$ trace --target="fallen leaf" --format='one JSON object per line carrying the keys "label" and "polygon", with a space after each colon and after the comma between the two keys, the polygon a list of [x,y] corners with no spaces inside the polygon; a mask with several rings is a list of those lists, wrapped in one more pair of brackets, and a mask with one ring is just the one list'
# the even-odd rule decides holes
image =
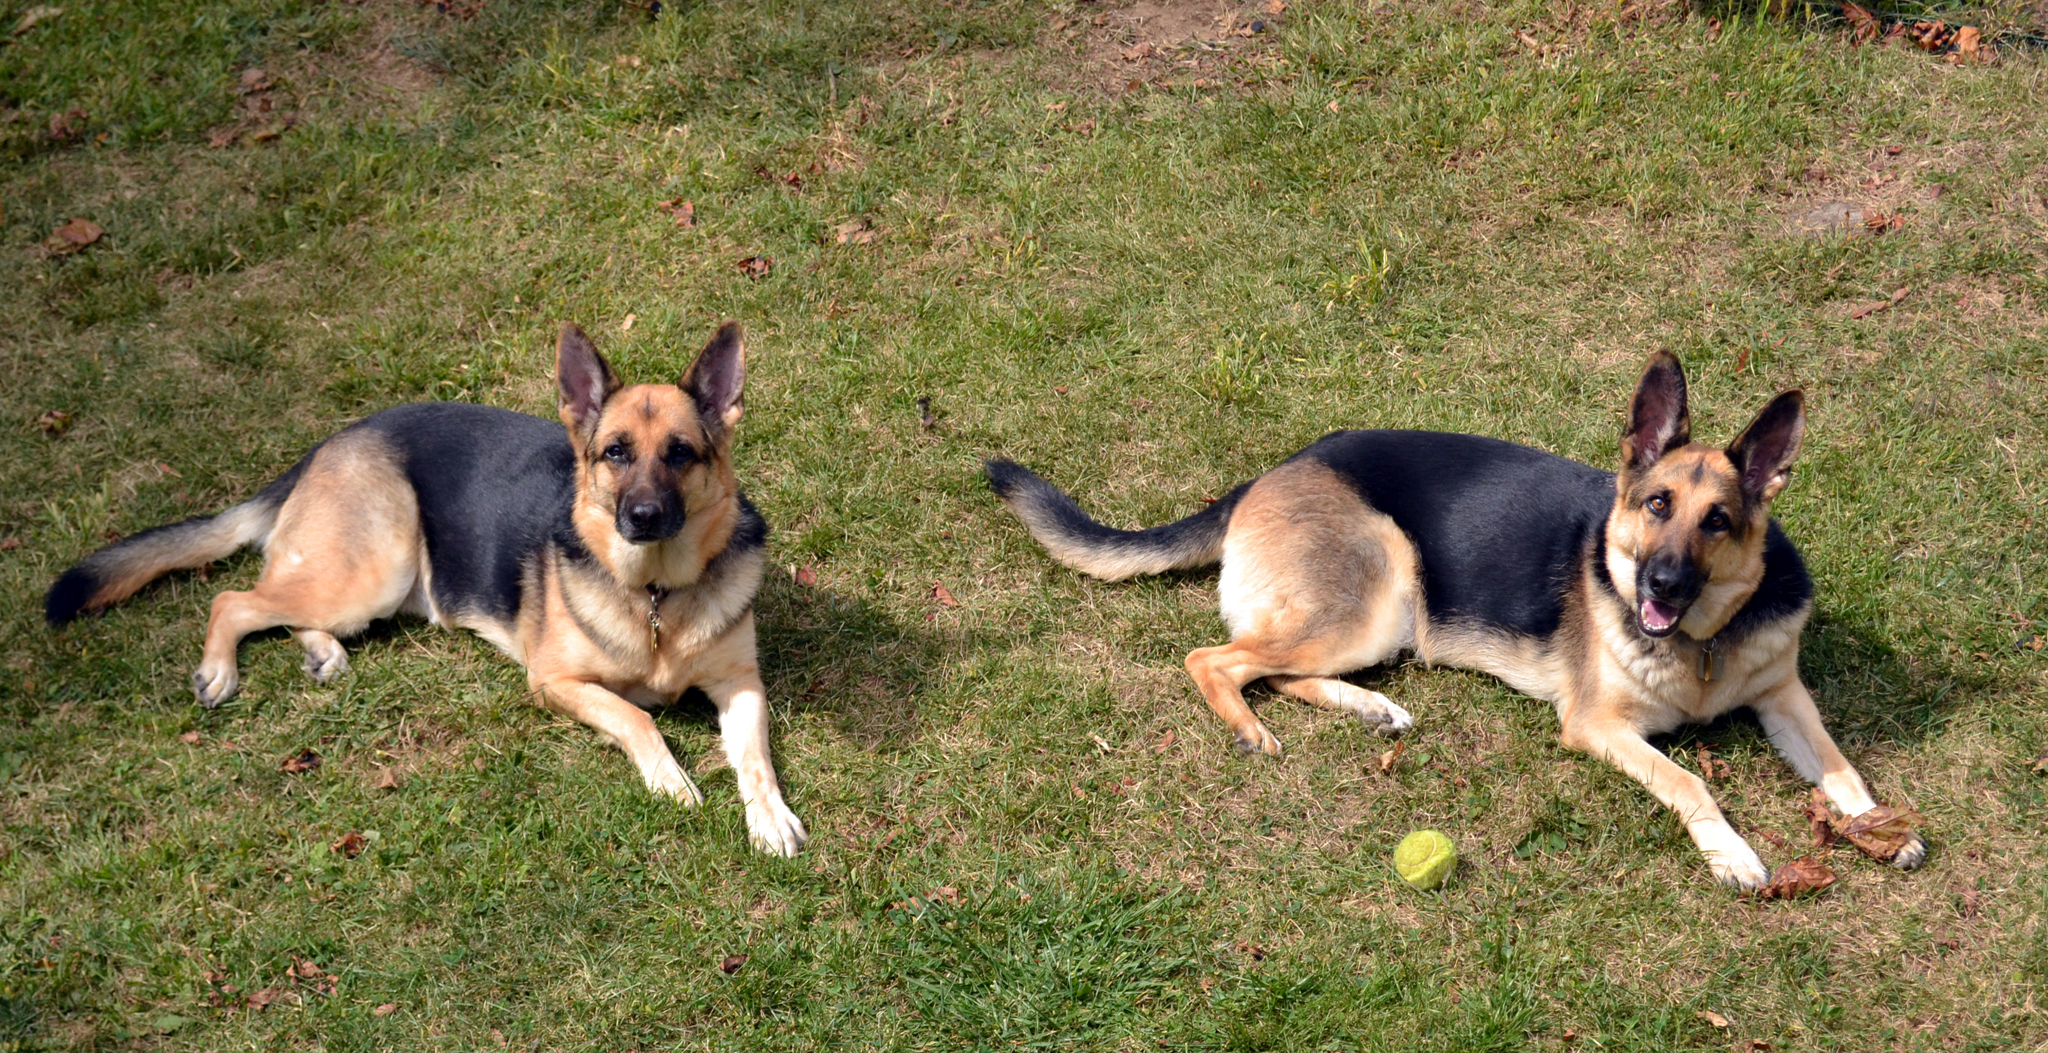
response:
{"label": "fallen leaf", "polygon": [[1703,1010],[1696,1013],[1697,1018],[1717,1028],[1726,1028],[1730,1025],[1728,1019],[1717,1013],[1710,1011]]}
{"label": "fallen leaf", "polygon": [[2032,762],[2031,771],[2037,774],[2044,773],[2048,773],[2048,754],[2043,754],[2034,758]]}
{"label": "fallen leaf", "polygon": [[21,35],[39,23],[55,19],[63,14],[63,9],[55,6],[41,5],[29,9],[18,21],[12,31],[12,35]]}
{"label": "fallen leaf", "polygon": [[722,972],[728,975],[736,974],[749,960],[749,956],[744,954],[733,954],[725,957],[718,966]]}
{"label": "fallen leaf", "polygon": [[1282,14],[1286,11],[1288,6],[1285,0],[1268,0],[1263,9],[1268,16],[1278,16]]}
{"label": "fallen leaf", "polygon": [[371,790],[391,790],[399,788],[402,784],[403,778],[399,769],[391,767],[379,768],[376,776],[371,783]]}
{"label": "fallen leaf", "polygon": [[281,761],[278,769],[288,774],[299,774],[317,769],[323,762],[323,758],[315,751],[309,748],[297,754],[288,756]]}
{"label": "fallen leaf", "polygon": [[268,987],[249,993],[245,999],[245,1004],[248,1008],[260,1010],[265,1008],[287,992],[277,987]]}
{"label": "fallen leaf", "polygon": [[632,68],[638,68],[644,65],[642,57],[636,54],[625,54],[614,57],[614,66]]}
{"label": "fallen leaf", "polygon": [[24,542],[17,536],[10,535],[0,539],[0,551],[12,551],[20,549],[24,546]]}
{"label": "fallen leaf", "polygon": [[767,276],[771,273],[773,262],[771,258],[763,255],[755,255],[741,259],[737,264],[738,269],[749,278],[757,280]]}
{"label": "fallen leaf", "polygon": [[323,975],[323,971],[315,962],[308,960],[300,960],[295,963],[291,971],[296,978],[307,979]]}
{"label": "fallen leaf", "polygon": [[811,565],[800,565],[795,570],[793,576],[795,583],[803,587],[816,587],[818,580],[817,573]]}
{"label": "fallen leaf", "polygon": [[1882,30],[1882,24],[1873,13],[1853,3],[1845,2],[1842,5],[1842,15],[1851,27],[1853,42],[1859,46],[1877,38]]}
{"label": "fallen leaf", "polygon": [[1713,781],[1725,778],[1731,773],[1731,766],[1729,762],[1716,756],[1701,743],[1697,748],[1697,759],[1701,769],[1701,774],[1704,779]]}
{"label": "fallen leaf", "polygon": [[195,729],[184,733],[179,736],[180,740],[189,745],[197,745],[201,740],[201,733]]}
{"label": "fallen leaf", "polygon": [[1958,28],[1952,43],[1953,53],[1949,56],[1950,61],[1964,64],[1988,61],[1988,53],[1982,49],[1982,34],[1978,28],[1966,25]]}
{"label": "fallen leaf", "polygon": [[1255,961],[1262,961],[1268,956],[1268,950],[1261,946],[1253,944],[1243,940],[1238,940],[1235,945],[1239,951],[1249,956]]}
{"label": "fallen leaf", "polygon": [[1981,916],[1981,897],[1978,889],[1965,889],[1962,894],[1962,901],[1958,911],[1959,915],[1965,919],[1971,919]]}
{"label": "fallen leaf", "polygon": [[375,1007],[372,1011],[372,1015],[376,1017],[382,1017],[389,1016],[398,1009],[397,1003],[384,1003]]}
{"label": "fallen leaf", "polygon": [[240,75],[239,82],[240,91],[244,94],[249,94],[264,91],[274,86],[263,69],[253,67],[246,70]]}
{"label": "fallen leaf", "polygon": [[862,245],[874,242],[877,236],[867,219],[856,217],[835,225],[833,229],[836,243]]}
{"label": "fallen leaf", "polygon": [[[1162,754],[1174,745],[1177,737],[1175,731],[1169,729],[1153,747],[1154,754]],[[2042,763],[2048,763],[2048,758],[2044,758]]]}
{"label": "fallen leaf", "polygon": [[1824,791],[1815,786],[1810,792],[1809,801],[1803,812],[1808,820],[1811,834],[1817,847],[1826,847],[1833,844],[1838,837],[1833,824],[1834,818],[1827,804]]}
{"label": "fallen leaf", "polygon": [[1754,893],[1760,899],[1791,899],[1803,894],[1820,892],[1835,883],[1837,876],[1820,856],[1807,855],[1778,868],[1767,885]]}
{"label": "fallen leaf", "polygon": [[364,849],[366,842],[364,836],[360,832],[352,831],[333,842],[330,846],[331,851],[342,855],[348,859],[356,858]]}
{"label": "fallen leaf", "polygon": [[1836,828],[1839,834],[1869,856],[1882,861],[1892,860],[1912,839],[1914,825],[1922,820],[1912,809],[1899,809],[1884,805],[1879,805],[1859,815],[1837,823]]}
{"label": "fallen leaf", "polygon": [[1853,319],[1861,319],[1873,314],[1887,310],[1899,303],[1907,296],[1910,291],[1909,287],[1903,287],[1894,291],[1889,300],[1874,301],[1859,305],[1851,310],[1849,317]]}
{"label": "fallen leaf", "polygon": [[73,218],[54,231],[43,243],[44,250],[53,255],[64,255],[77,252],[99,240],[104,235],[104,228],[84,218]]}
{"label": "fallen leaf", "polygon": [[68,429],[73,419],[70,413],[57,410],[48,410],[39,415],[35,422],[38,428],[46,435],[54,438],[63,435]]}
{"label": "fallen leaf", "polygon": [[1405,751],[1407,740],[1402,740],[1397,742],[1392,749],[1382,752],[1379,757],[1379,772],[1385,773],[1391,770],[1401,754]]}
{"label": "fallen leaf", "polygon": [[671,215],[674,225],[687,229],[695,228],[694,206],[693,202],[680,198],[659,202],[657,208]]}
{"label": "fallen leaf", "polygon": [[1122,50],[1122,57],[1127,61],[1138,61],[1151,56],[1156,52],[1153,46],[1150,42],[1141,42],[1130,48]]}
{"label": "fallen leaf", "polygon": [[1334,114],[1339,112],[1340,108],[1340,103],[1338,99],[1332,98],[1326,105],[1327,111]]}
{"label": "fallen leaf", "polygon": [[48,139],[58,142],[68,142],[81,137],[83,123],[88,117],[88,112],[82,109],[74,108],[58,113],[52,113],[47,126]]}
{"label": "fallen leaf", "polygon": [[935,580],[932,584],[931,596],[943,607],[958,607],[959,603],[942,583]]}

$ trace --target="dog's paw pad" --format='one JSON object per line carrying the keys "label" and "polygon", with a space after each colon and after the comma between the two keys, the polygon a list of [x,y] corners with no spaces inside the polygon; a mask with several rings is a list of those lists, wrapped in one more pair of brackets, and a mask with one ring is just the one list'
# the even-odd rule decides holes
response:
{"label": "dog's paw pad", "polygon": [[1235,749],[1242,754],[1262,754],[1277,758],[1284,757],[1284,749],[1277,738],[1261,724],[1254,724],[1250,732],[1239,732],[1235,737]]}
{"label": "dog's paw pad", "polygon": [[217,707],[235,694],[238,689],[238,677],[236,669],[231,665],[220,668],[213,668],[203,665],[191,675],[191,684],[197,701],[206,708]]}
{"label": "dog's paw pad", "polygon": [[1908,841],[1890,861],[1890,865],[1902,870],[1910,871],[1918,868],[1925,860],[1928,849],[1927,841],[1916,832],[1909,836]]}
{"label": "dog's paw pad", "polygon": [[747,806],[746,815],[750,843],[757,849],[767,854],[785,857],[794,857],[807,841],[808,836],[804,825],[779,798],[773,800],[752,802]]}

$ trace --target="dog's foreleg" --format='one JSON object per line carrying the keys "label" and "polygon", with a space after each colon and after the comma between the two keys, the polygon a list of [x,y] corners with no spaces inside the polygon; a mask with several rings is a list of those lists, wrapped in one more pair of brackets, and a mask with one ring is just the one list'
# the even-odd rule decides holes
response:
{"label": "dog's foreleg", "polygon": [[[1853,818],[1878,805],[1858,773],[1842,754],[1823,725],[1808,688],[1796,677],[1790,677],[1778,688],[1760,698],[1752,705],[1770,740],[1794,770],[1819,787],[1836,809]],[[1900,869],[1912,870],[1924,860],[1928,846],[1916,832],[1891,862]]]}
{"label": "dog's foreleg", "polygon": [[1744,889],[1757,889],[1769,881],[1769,874],[1758,855],[1732,827],[1711,796],[1703,780],[1677,765],[1643,738],[1635,729],[1618,720],[1581,719],[1566,721],[1562,738],[1565,746],[1604,759],[1644,785],[1660,801],[1677,813],[1706,859],[1717,881]]}
{"label": "dog's foreleg", "polygon": [[807,831],[785,802],[772,761],[769,744],[769,715],[763,686],[758,674],[750,669],[723,681],[704,685],[704,691],[718,709],[721,734],[744,807],[750,840],[761,851],[785,857],[794,856],[807,840]]}
{"label": "dog's foreleg", "polygon": [[630,757],[650,790],[676,799],[689,807],[700,806],[704,799],[701,791],[680,766],[660,734],[651,716],[628,700],[593,682],[562,678],[534,684],[548,708],[572,718],[606,736]]}

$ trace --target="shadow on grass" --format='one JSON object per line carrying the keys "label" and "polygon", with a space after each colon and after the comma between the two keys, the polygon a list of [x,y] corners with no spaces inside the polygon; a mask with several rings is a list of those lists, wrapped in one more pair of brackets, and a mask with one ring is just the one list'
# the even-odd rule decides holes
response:
{"label": "shadow on grass", "polygon": [[1817,701],[1828,728],[1845,744],[1885,739],[1911,745],[1922,742],[1965,700],[1994,689],[1995,680],[1984,672],[1953,666],[1931,650],[1923,654],[1900,650],[1882,629],[1861,620],[1815,613],[1803,636],[1801,671]]}
{"label": "shadow on grass", "polygon": [[844,734],[867,750],[890,750],[905,747],[918,738],[922,726],[918,703],[943,646],[936,633],[909,626],[865,601],[820,588],[799,586],[771,571],[757,600],[761,668],[772,704],[830,716]]}

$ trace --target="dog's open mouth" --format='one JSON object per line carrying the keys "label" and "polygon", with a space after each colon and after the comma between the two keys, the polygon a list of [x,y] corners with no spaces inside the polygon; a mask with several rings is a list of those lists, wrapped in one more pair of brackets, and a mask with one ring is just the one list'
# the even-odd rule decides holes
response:
{"label": "dog's open mouth", "polygon": [[1645,634],[1655,637],[1666,636],[1674,630],[1683,614],[1683,609],[1675,605],[1645,597],[1640,600],[1638,612],[1640,626]]}

